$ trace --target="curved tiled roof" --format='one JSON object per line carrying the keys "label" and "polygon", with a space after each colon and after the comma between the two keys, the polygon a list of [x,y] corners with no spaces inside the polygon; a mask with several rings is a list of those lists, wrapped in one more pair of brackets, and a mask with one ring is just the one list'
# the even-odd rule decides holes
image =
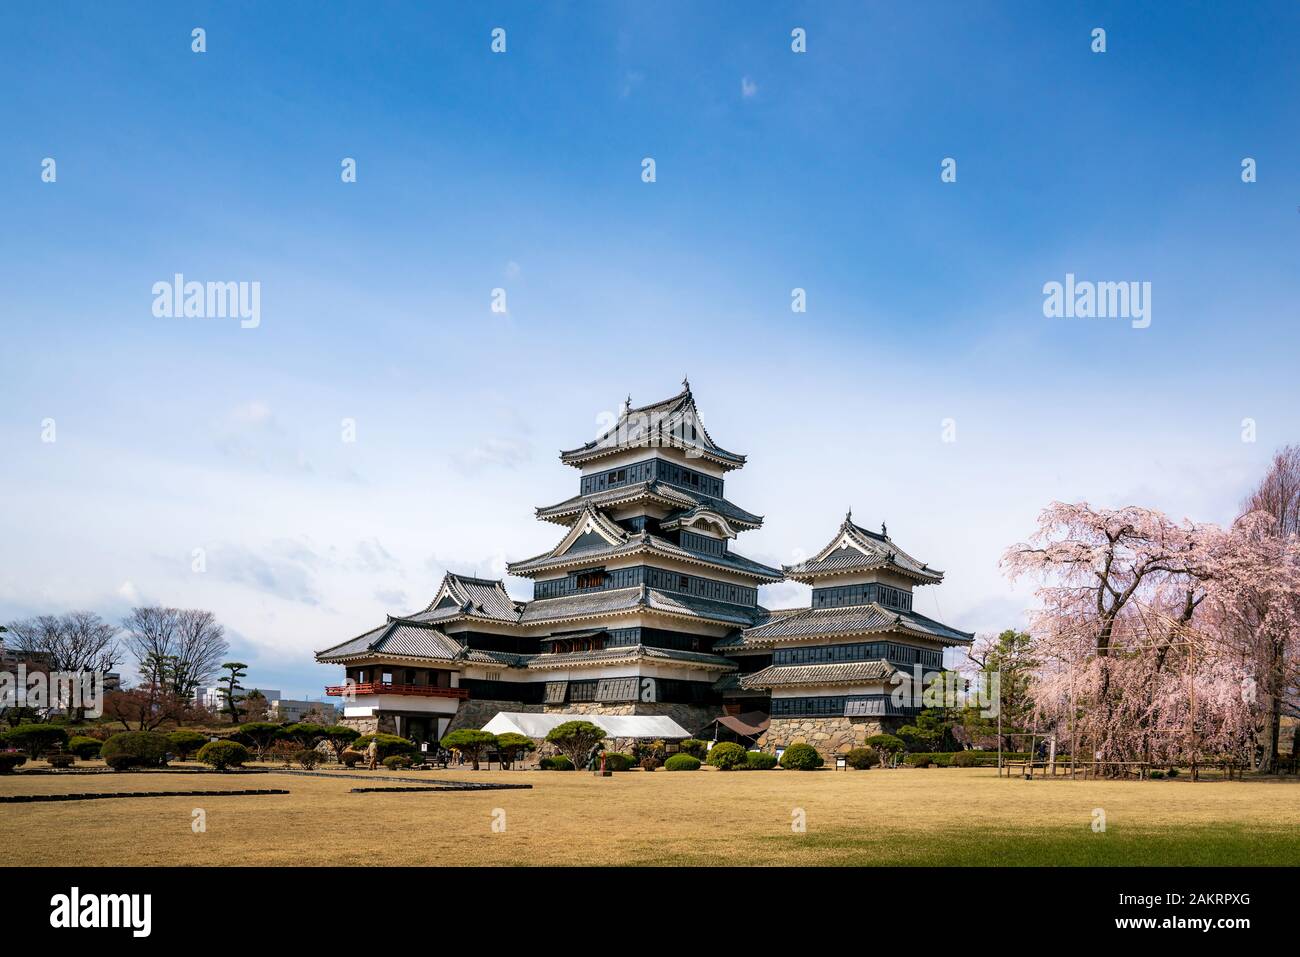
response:
{"label": "curved tiled roof", "polygon": [[781,571],[730,552],[720,556],[691,551],[662,537],[647,532],[629,533],[620,529],[624,541],[616,544],[603,544],[560,552],[556,550],[509,564],[507,568],[511,574],[527,577],[537,572],[557,569],[576,564],[622,557],[644,552],[677,559],[689,563],[723,569],[760,580],[772,582],[779,581],[784,577]]}
{"label": "curved tiled roof", "polygon": [[747,689],[759,689],[783,686],[817,686],[881,681],[889,679],[898,669],[884,660],[875,661],[845,662],[804,665],[774,665],[740,678],[740,687]]}
{"label": "curved tiled roof", "polygon": [[641,586],[604,590],[532,601],[526,605],[520,619],[522,624],[579,619],[601,615],[649,609],[671,614],[744,626],[751,625],[758,610],[734,604],[684,595],[678,595]]}
{"label": "curved tiled roof", "polygon": [[725,499],[685,490],[656,479],[627,485],[594,493],[576,496],[554,505],[536,508],[535,513],[538,518],[566,525],[589,504],[599,509],[633,503],[646,499],[655,500],[668,507],[680,510],[673,513],[665,521],[683,517],[703,509],[712,509],[733,525],[756,529],[764,523],[762,516],[751,513]]}
{"label": "curved tiled roof", "polygon": [[881,569],[889,569],[923,584],[942,582],[943,573],[918,561],[898,547],[884,531],[876,533],[854,524],[847,515],[835,536],[828,545],[810,559],[790,566],[783,566],[786,575],[793,580],[811,584],[819,579],[833,575]]}
{"label": "curved tiled roof", "polygon": [[714,443],[704,426],[688,384],[684,383],[683,391],[668,399],[640,407],[623,407],[617,423],[596,439],[577,448],[560,452],[561,461],[576,466],[588,461],[629,448],[660,447],[678,448],[713,462],[725,469],[741,468],[745,463],[745,456],[724,449]]}
{"label": "curved tiled roof", "polygon": [[393,620],[387,624],[341,644],[317,653],[317,661],[332,661],[374,654],[426,658],[443,661],[455,661],[462,653],[465,647],[436,628],[410,624],[401,620]]}
{"label": "curved tiled roof", "polygon": [[918,613],[894,611],[873,603],[868,605],[805,609],[771,619],[744,632],[742,637],[744,646],[770,646],[783,640],[876,633],[905,632],[948,644],[969,644],[973,639],[973,634],[959,631]]}

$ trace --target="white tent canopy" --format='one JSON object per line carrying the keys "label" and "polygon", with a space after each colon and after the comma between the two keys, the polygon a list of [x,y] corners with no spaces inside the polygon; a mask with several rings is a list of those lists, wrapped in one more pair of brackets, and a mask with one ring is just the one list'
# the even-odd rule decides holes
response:
{"label": "white tent canopy", "polygon": [[552,729],[566,722],[579,720],[588,721],[605,730],[609,738],[681,739],[690,737],[689,733],[672,719],[665,716],[641,715],[620,716],[604,715],[500,712],[481,729],[494,734],[513,732],[530,738],[543,739]]}

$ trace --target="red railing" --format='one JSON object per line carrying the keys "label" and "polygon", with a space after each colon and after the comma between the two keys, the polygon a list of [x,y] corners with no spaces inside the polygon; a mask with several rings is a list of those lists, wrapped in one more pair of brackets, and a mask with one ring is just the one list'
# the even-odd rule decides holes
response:
{"label": "red railing", "polygon": [[401,684],[378,682],[359,682],[354,684],[338,686],[327,686],[325,690],[328,696],[345,696],[350,693],[358,695],[375,694],[391,694],[468,699],[468,689],[427,685]]}

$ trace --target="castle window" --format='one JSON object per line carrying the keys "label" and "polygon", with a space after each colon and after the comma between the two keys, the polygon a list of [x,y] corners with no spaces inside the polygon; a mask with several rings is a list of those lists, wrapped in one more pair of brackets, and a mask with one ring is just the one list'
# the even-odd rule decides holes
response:
{"label": "castle window", "polygon": [[606,572],[602,569],[592,571],[583,573],[578,575],[576,585],[577,589],[586,589],[599,588],[603,586],[606,578]]}

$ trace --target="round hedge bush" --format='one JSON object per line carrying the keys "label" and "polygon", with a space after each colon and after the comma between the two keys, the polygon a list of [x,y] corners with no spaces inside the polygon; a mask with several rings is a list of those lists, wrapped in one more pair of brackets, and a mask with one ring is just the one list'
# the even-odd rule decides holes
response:
{"label": "round hedge bush", "polygon": [[295,753],[294,758],[302,768],[309,770],[313,769],[323,760],[324,756],[321,752],[308,748],[299,750]]}
{"label": "round hedge bush", "polygon": [[406,754],[393,754],[383,759],[382,764],[390,770],[398,770],[408,768],[413,764],[412,758]]}
{"label": "round hedge bush", "polygon": [[182,760],[187,760],[208,741],[208,737],[198,732],[191,730],[177,730],[172,732],[167,736],[171,752],[176,755]]}
{"label": "round hedge bush", "polygon": [[907,765],[915,768],[928,768],[932,766],[934,762],[931,756],[927,754],[911,754],[906,757],[905,762]]}
{"label": "round hedge bush", "polygon": [[811,771],[822,767],[825,761],[813,746],[803,742],[796,742],[785,749],[779,761],[781,767],[790,770]]}
{"label": "round hedge bush", "polygon": [[961,768],[974,767],[979,766],[980,760],[974,751],[962,751],[954,754],[951,760],[951,766]]}
{"label": "round hedge bush", "polygon": [[699,759],[687,754],[678,753],[668,758],[664,765],[665,771],[696,771],[701,767],[701,763]]}
{"label": "round hedge bush", "polygon": [[24,751],[34,758],[39,758],[43,753],[61,751],[66,747],[69,737],[65,729],[53,724],[23,724],[3,733],[3,740],[9,745]]}
{"label": "round hedge bush", "polygon": [[712,766],[724,771],[742,768],[746,765],[746,750],[738,744],[730,742],[717,743],[708,753],[707,763]]}
{"label": "round hedge bush", "polygon": [[683,753],[688,754],[704,761],[709,749],[707,742],[698,739],[688,738],[679,742],[678,747],[679,753]]}
{"label": "round hedge bush", "polygon": [[870,747],[890,753],[894,753],[904,751],[906,746],[902,739],[890,734],[879,734],[867,738],[865,744]]}
{"label": "round hedge bush", "polygon": [[75,759],[74,755],[68,752],[54,752],[46,755],[46,760],[51,768],[60,769],[65,769],[73,766]]}
{"label": "round hedge bush", "polygon": [[101,748],[101,756],[109,766],[117,770],[125,770],[131,768],[152,768],[165,766],[170,745],[166,735],[149,731],[124,732],[113,735],[104,742]]}
{"label": "round hedge bush", "polygon": [[777,764],[777,760],[776,755],[764,752],[751,751],[746,753],[746,768],[750,770],[769,770],[775,768]]}
{"label": "round hedge bush", "polygon": [[845,759],[847,766],[859,770],[866,770],[879,765],[879,754],[875,749],[868,747],[852,748],[847,754]]}
{"label": "round hedge bush", "polygon": [[68,751],[82,760],[90,760],[100,756],[103,742],[95,738],[84,736],[73,736],[68,743]]}
{"label": "round hedge bush", "polygon": [[198,760],[218,770],[241,767],[243,763],[251,760],[251,755],[248,749],[238,742],[226,740],[227,741],[211,741],[200,748],[197,754]]}
{"label": "round hedge bush", "polygon": [[18,751],[0,751],[0,773],[10,773],[17,767],[23,765],[27,760],[27,755]]}
{"label": "round hedge bush", "polygon": [[542,757],[539,762],[540,770],[561,771],[570,771],[574,770],[574,766],[570,759],[562,755]]}
{"label": "round hedge bush", "polygon": [[356,766],[365,756],[362,752],[354,750],[350,749],[344,749],[340,756],[340,760],[345,767],[352,768]]}
{"label": "round hedge bush", "polygon": [[616,772],[621,772],[629,770],[632,767],[633,761],[630,755],[625,754],[618,752],[606,752],[604,755],[604,764],[605,770]]}

